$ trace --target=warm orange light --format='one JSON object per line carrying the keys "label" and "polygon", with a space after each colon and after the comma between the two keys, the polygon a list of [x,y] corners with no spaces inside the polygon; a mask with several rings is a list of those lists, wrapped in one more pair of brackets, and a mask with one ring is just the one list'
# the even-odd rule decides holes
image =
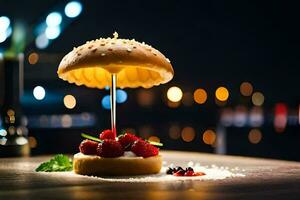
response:
{"label": "warm orange light", "polygon": [[76,105],[76,100],[74,96],[72,95],[66,95],[63,100],[64,102],[65,107],[69,109],[73,109]]}
{"label": "warm orange light", "polygon": [[28,141],[30,148],[36,148],[37,146],[37,141],[35,137],[31,136],[29,138],[28,136]]}
{"label": "warm orange light", "polygon": [[204,104],[206,102],[207,98],[207,94],[205,90],[200,88],[196,90],[195,89],[194,95],[194,99],[196,103],[200,104]]}
{"label": "warm orange light", "polygon": [[170,108],[175,108],[179,107],[181,102],[176,102],[168,101],[167,104]]}
{"label": "warm orange light", "polygon": [[243,96],[251,96],[251,95],[253,91],[253,87],[251,83],[247,82],[243,82],[240,86],[240,91]]}
{"label": "warm orange light", "polygon": [[70,115],[66,114],[62,116],[61,121],[62,127],[67,128],[72,126],[73,122],[72,117]]}
{"label": "warm orange light", "polygon": [[210,145],[214,144],[214,143],[216,140],[216,133],[212,130],[209,129],[207,130],[203,133],[203,142],[206,144]]}
{"label": "warm orange light", "polygon": [[169,129],[169,134],[170,138],[175,140],[180,138],[180,127],[177,125],[172,125]]}
{"label": "warm orange light", "polygon": [[186,142],[190,142],[194,140],[195,136],[195,132],[194,128],[190,127],[186,127],[184,128],[183,129],[181,135],[182,139]]}
{"label": "warm orange light", "polygon": [[28,62],[33,65],[37,63],[39,59],[39,55],[38,54],[34,52],[35,53],[31,53],[28,57]]}
{"label": "warm orange light", "polygon": [[172,86],[174,87],[169,88],[167,92],[167,98],[170,100],[168,101],[175,102],[179,102],[182,98],[183,94],[182,90],[178,87]]}
{"label": "warm orange light", "polygon": [[160,142],[160,138],[159,138],[156,136],[151,136],[147,139],[150,141],[157,142],[159,143]]}
{"label": "warm orange light", "polygon": [[215,97],[216,95],[217,100],[222,101],[226,101],[229,97],[229,90],[228,92],[227,88],[223,87],[219,87],[219,89],[218,87],[215,93]]}
{"label": "warm orange light", "polygon": [[150,90],[140,89],[137,93],[137,100],[139,104],[140,105],[146,107],[153,105],[155,98],[155,96],[152,90]]}
{"label": "warm orange light", "polygon": [[253,129],[249,132],[248,137],[249,141],[253,144],[257,144],[261,141],[262,137],[262,133],[261,132],[259,129]]}
{"label": "warm orange light", "polygon": [[10,116],[10,117],[15,115],[15,111],[11,109],[7,110],[7,115]]}
{"label": "warm orange light", "polygon": [[252,99],[252,103],[257,106],[259,106],[263,105],[264,101],[264,95],[260,92],[255,92],[254,94],[253,92]]}

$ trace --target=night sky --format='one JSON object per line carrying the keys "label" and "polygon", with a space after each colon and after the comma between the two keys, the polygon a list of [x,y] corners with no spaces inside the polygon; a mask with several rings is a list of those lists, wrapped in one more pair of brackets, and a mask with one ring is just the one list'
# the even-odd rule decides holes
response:
{"label": "night sky", "polygon": [[[257,89],[263,91],[269,99],[266,103],[274,103],[278,101],[287,101],[295,106],[300,97],[297,89],[300,85],[298,78],[300,61],[298,57],[299,41],[299,19],[298,4],[284,1],[263,2],[259,1],[189,1],[84,1],[84,7],[82,15],[68,27],[60,37],[52,43],[46,52],[60,53],[60,57],[76,46],[95,38],[112,36],[113,31],[117,31],[122,38],[133,38],[151,44],[169,57],[175,69],[175,75],[173,83],[180,84],[184,83],[193,86],[216,87],[219,83],[236,89],[241,82],[246,80],[252,82]],[[1,5],[0,12],[24,20],[31,26],[39,22],[49,12],[65,2],[50,0],[42,2],[29,0],[21,2],[17,1],[7,1]],[[55,72],[59,60],[50,64],[51,69]],[[50,74],[51,78],[56,78],[56,73]]]}

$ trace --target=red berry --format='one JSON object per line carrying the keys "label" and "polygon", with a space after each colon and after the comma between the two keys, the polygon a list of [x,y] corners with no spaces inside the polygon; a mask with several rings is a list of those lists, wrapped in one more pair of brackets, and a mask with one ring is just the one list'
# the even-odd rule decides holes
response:
{"label": "red berry", "polygon": [[135,141],[131,148],[131,151],[134,152],[137,156],[141,156],[145,158],[158,155],[159,151],[159,149],[145,141],[140,139],[140,140]]}
{"label": "red berry", "polygon": [[86,139],[87,140],[83,140],[79,146],[79,149],[81,153],[89,155],[94,155],[98,152],[97,151],[98,142],[93,141]]}
{"label": "red berry", "polygon": [[194,176],[194,171],[186,171],[184,174],[184,176]]}
{"label": "red berry", "polygon": [[108,129],[103,131],[102,132],[99,136],[99,137],[101,140],[108,139],[115,139],[114,133],[110,130]]}
{"label": "red berry", "polygon": [[107,158],[119,157],[123,155],[124,153],[123,149],[121,145],[118,141],[110,139],[105,139],[103,142],[98,144],[97,151],[97,155],[102,157]]}
{"label": "red berry", "polygon": [[121,144],[124,150],[128,150],[132,147],[131,146],[135,141],[140,139],[140,138],[134,135],[129,133],[125,133],[125,134],[120,136],[118,140]]}
{"label": "red berry", "polygon": [[185,170],[181,169],[180,170],[172,174],[175,176],[184,176],[186,172]]}

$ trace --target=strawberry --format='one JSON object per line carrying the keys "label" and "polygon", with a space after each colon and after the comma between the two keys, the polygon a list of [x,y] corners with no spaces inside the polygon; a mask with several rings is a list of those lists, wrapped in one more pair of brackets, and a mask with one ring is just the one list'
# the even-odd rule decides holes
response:
{"label": "strawberry", "polygon": [[136,140],[132,146],[131,147],[131,151],[135,153],[137,156],[141,156],[145,158],[158,155],[159,151],[159,149],[145,141],[140,139],[141,140]]}
{"label": "strawberry", "polygon": [[140,138],[134,135],[129,133],[125,133],[124,135],[119,136],[118,140],[121,144],[124,150],[130,150],[131,146],[135,141],[140,139]]}
{"label": "strawberry", "polygon": [[91,140],[85,139],[87,140],[83,140],[79,146],[79,149],[81,153],[89,155],[94,155],[98,152],[97,151],[98,142],[96,142]]}
{"label": "strawberry", "polygon": [[99,136],[99,137],[101,140],[108,139],[113,139],[114,141],[115,137],[113,132],[111,132],[113,131],[108,129],[103,131],[102,132]]}
{"label": "strawberry", "polygon": [[119,157],[123,155],[124,153],[122,146],[118,141],[110,139],[104,139],[103,142],[98,144],[97,151],[97,155],[106,158],[110,158]]}

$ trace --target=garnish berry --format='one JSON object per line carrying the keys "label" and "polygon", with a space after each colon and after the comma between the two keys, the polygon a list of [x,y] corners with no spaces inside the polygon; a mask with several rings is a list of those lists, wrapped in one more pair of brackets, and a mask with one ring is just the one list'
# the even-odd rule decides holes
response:
{"label": "garnish berry", "polygon": [[97,155],[106,158],[110,158],[119,157],[123,155],[124,153],[124,151],[121,144],[118,141],[110,139],[104,139],[103,142],[98,144],[97,151]]}
{"label": "garnish berry", "polygon": [[96,142],[91,140],[85,139],[87,140],[83,140],[79,146],[79,149],[81,153],[88,155],[94,155],[98,152],[97,151],[98,142]]}
{"label": "garnish berry", "polygon": [[140,139],[140,140],[135,141],[131,147],[131,151],[135,153],[137,156],[141,156],[145,158],[158,155],[159,151],[159,149],[152,145],[147,142]]}
{"label": "garnish berry", "polygon": [[121,144],[124,150],[130,150],[132,144],[136,141],[140,139],[140,138],[134,135],[129,133],[125,133],[124,135],[119,136],[118,140]]}
{"label": "garnish berry", "polygon": [[113,132],[111,132],[113,131],[108,129],[103,131],[102,132],[99,136],[99,137],[101,140],[108,139],[113,139],[114,141],[115,137]]}
{"label": "garnish berry", "polygon": [[174,173],[173,175],[176,176],[184,176],[186,172],[185,170],[181,169],[180,170]]}

